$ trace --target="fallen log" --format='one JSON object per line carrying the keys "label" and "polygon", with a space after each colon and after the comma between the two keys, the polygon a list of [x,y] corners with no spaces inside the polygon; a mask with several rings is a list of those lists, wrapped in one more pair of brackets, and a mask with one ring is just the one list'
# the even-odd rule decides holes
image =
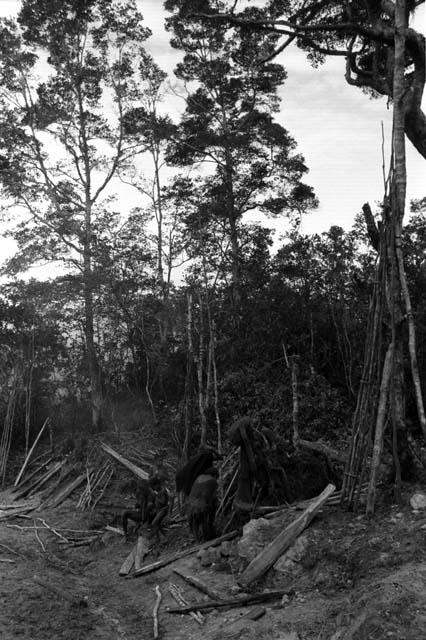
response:
{"label": "fallen log", "polygon": [[170,555],[151,564],[142,567],[137,571],[136,571],[129,577],[136,577],[153,572],[184,557],[188,556],[199,551],[200,550],[215,546],[224,541],[233,539],[238,535],[238,531],[235,530],[215,539],[176,553],[177,554]]}
{"label": "fallen log", "polygon": [[136,548],[136,552],[134,560],[135,568],[136,571],[140,569],[144,558],[149,553],[150,547],[148,541],[144,536],[140,535],[138,538]]}
{"label": "fallen log", "polygon": [[49,421],[49,416],[44,422],[29,452],[28,453],[15,481],[14,484],[15,488],[18,485],[29,462],[31,456],[44,430]]}
{"label": "fallen log", "polygon": [[133,473],[138,477],[145,480],[149,479],[149,474],[147,473],[125,458],[105,443],[100,442],[100,446],[106,453],[114,458]]}
{"label": "fallen log", "polygon": [[125,560],[122,565],[119,571],[119,575],[122,576],[128,575],[132,568],[133,567],[136,553],[136,544],[135,546]]}
{"label": "fallen log", "polygon": [[86,598],[76,595],[72,593],[54,585],[50,582],[48,582],[39,577],[35,575],[33,577],[34,582],[45,588],[49,589],[62,598],[66,600],[75,606],[84,607],[88,607],[88,602]]}
{"label": "fallen log", "polygon": [[60,504],[83,482],[86,477],[85,472],[71,482],[64,488],[60,492],[56,497],[47,501],[46,505],[51,509],[56,507]]}
{"label": "fallen log", "polygon": [[220,595],[207,585],[203,583],[200,579],[189,575],[184,574],[177,569],[173,569],[173,572],[180,576],[183,580],[203,593],[207,595],[214,600],[221,600],[222,598]]}
{"label": "fallen log", "polygon": [[241,606],[245,606],[282,598],[285,595],[292,595],[295,591],[287,589],[288,590],[273,591],[247,595],[248,596],[233,597],[220,600],[212,600],[202,603],[198,603],[184,607],[179,608],[175,607],[165,609],[169,613],[174,613],[183,614],[198,610],[203,610],[227,607],[234,608]]}
{"label": "fallen log", "polygon": [[303,530],[308,526],[317,513],[335,490],[335,485],[329,484],[325,489],[303,513],[283,531],[253,559],[237,581],[239,585],[245,588],[256,580],[269,570],[286,549],[290,547]]}

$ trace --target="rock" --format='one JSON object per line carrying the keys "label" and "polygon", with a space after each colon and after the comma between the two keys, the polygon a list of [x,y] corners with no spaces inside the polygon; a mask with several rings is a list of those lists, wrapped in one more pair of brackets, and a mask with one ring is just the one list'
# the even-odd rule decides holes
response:
{"label": "rock", "polygon": [[197,557],[200,560],[201,566],[206,567],[211,566],[212,562],[211,556],[209,552],[211,550],[207,549],[203,549],[198,552]]}
{"label": "rock", "polygon": [[224,557],[229,557],[232,553],[232,545],[230,541],[226,541],[221,544],[219,548],[220,550],[220,554]]}
{"label": "rock", "polygon": [[269,520],[262,518],[251,520],[243,527],[243,535],[237,545],[239,556],[250,562],[250,561],[254,559],[273,538],[273,528]]}
{"label": "rock", "polygon": [[321,569],[318,567],[314,572],[312,579],[313,583],[316,587],[320,587],[326,584],[330,581],[330,576],[329,572],[325,569]]}
{"label": "rock", "polygon": [[274,640],[299,640],[299,637],[297,633],[297,632],[292,631],[294,632],[281,632],[279,636],[275,637]]}
{"label": "rock", "polygon": [[298,537],[294,544],[278,559],[274,566],[275,570],[284,573],[294,573],[301,570],[299,563],[304,556],[308,548],[309,544],[308,536],[306,534]]}
{"label": "rock", "polygon": [[422,510],[426,509],[426,495],[422,492],[416,492],[410,499],[410,504],[413,510]]}
{"label": "rock", "polygon": [[230,587],[230,593],[233,595],[239,595],[242,593],[242,589],[239,585],[235,584]]}

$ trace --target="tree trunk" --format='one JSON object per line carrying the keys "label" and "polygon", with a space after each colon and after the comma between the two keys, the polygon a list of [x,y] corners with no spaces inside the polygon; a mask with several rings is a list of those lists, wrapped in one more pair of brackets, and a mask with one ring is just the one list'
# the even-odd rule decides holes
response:
{"label": "tree trunk", "polygon": [[192,405],[193,383],[193,366],[194,360],[192,334],[192,296],[189,292],[187,295],[187,354],[186,369],[184,407],[184,420],[185,432],[183,448],[183,456],[184,460],[188,460],[192,441]]}
{"label": "tree trunk", "polygon": [[200,422],[200,446],[205,447],[207,443],[207,427],[206,406],[207,402],[206,397],[208,390],[205,390],[204,370],[205,352],[204,318],[204,307],[202,297],[200,291],[198,291],[199,307],[199,345],[197,363],[198,391],[198,398]]}
{"label": "tree trunk", "polygon": [[297,451],[299,448],[300,441],[299,426],[299,404],[298,381],[299,367],[298,356],[291,356],[291,372],[292,388],[293,408],[292,415],[293,431],[292,438],[294,449]]}
{"label": "tree trunk", "polygon": [[91,404],[92,414],[92,431],[95,433],[101,431],[101,416],[103,401],[101,378],[96,352],[94,337],[94,321],[93,298],[92,272],[91,267],[90,248],[86,245],[84,251],[84,297],[85,319],[85,330],[86,350],[90,381]]}

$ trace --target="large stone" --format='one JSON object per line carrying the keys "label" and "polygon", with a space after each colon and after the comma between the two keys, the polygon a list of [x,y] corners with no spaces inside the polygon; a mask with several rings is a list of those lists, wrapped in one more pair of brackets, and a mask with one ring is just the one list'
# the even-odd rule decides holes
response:
{"label": "large stone", "polygon": [[308,536],[305,534],[298,537],[294,544],[278,559],[274,566],[277,571],[284,573],[297,573],[301,568],[299,563],[304,556],[308,548],[309,544]]}
{"label": "large stone", "polygon": [[426,509],[426,495],[422,492],[416,492],[410,499],[410,503],[411,507],[415,510],[422,510]]}
{"label": "large stone", "polygon": [[238,544],[238,553],[240,557],[245,559],[250,562],[253,560],[274,537],[274,527],[272,526],[270,521],[264,518],[257,518],[249,521],[243,528],[243,535]]}

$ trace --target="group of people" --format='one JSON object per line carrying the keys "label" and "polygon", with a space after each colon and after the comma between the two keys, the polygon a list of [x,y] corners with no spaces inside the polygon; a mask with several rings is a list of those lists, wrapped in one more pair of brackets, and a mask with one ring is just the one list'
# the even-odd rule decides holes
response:
{"label": "group of people", "polygon": [[[213,449],[204,449],[185,464],[176,474],[176,492],[180,506],[184,508],[187,515],[189,527],[197,541],[209,540],[215,536],[215,516],[218,504],[218,470],[213,463],[222,457]],[[171,514],[173,506],[173,501],[165,483],[165,478],[156,472],[147,480],[139,480],[135,495],[136,499],[134,509],[124,511],[122,520],[124,533],[128,537],[128,523],[130,519],[139,526],[145,525],[149,527],[158,538],[161,533],[166,516]]]}

